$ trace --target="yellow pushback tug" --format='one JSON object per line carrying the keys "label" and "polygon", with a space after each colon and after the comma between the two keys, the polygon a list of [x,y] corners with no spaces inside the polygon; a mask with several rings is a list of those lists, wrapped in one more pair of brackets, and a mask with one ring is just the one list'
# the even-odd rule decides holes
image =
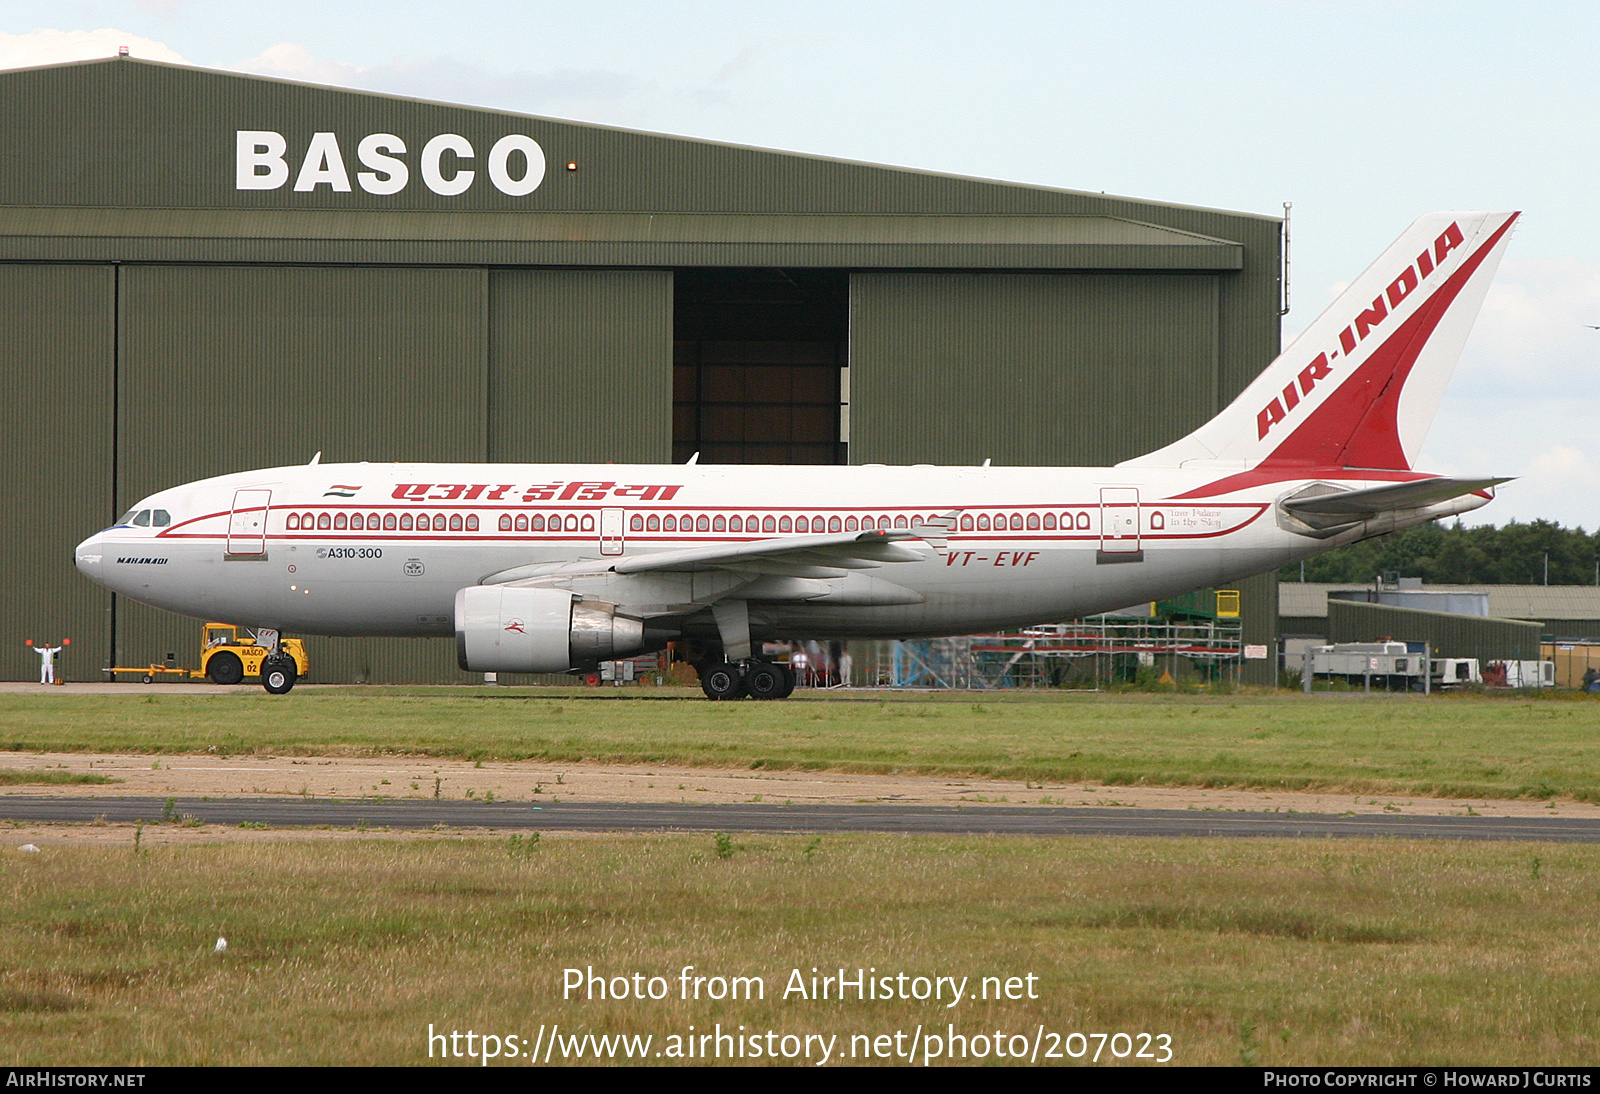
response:
{"label": "yellow pushback tug", "polygon": [[[199,669],[194,670],[174,665],[171,658],[166,665],[153,664],[143,667],[113,667],[106,670],[114,679],[118,673],[139,673],[146,684],[152,683],[160,676],[174,676],[180,679],[207,679],[216,684],[238,684],[250,677],[259,678],[263,661],[270,652],[268,647],[258,644],[254,636],[247,633],[240,638],[239,628],[230,624],[211,622],[204,627]],[[297,678],[303,678],[309,670],[309,661],[302,640],[289,638],[280,640],[282,651],[293,658]]]}

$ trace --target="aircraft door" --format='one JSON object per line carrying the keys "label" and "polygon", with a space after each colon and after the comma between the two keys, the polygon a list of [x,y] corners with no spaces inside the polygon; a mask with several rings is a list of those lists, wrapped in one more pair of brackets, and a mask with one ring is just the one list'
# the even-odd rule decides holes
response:
{"label": "aircraft door", "polygon": [[602,555],[621,555],[624,550],[624,510],[617,508],[606,508],[601,511],[600,534],[600,548]]}
{"label": "aircraft door", "polygon": [[1140,501],[1137,487],[1101,488],[1101,540],[1097,558],[1099,563],[1134,562],[1143,561],[1140,534]]}
{"label": "aircraft door", "polygon": [[230,516],[225,554],[230,558],[256,558],[265,555],[266,524],[270,506],[271,491],[262,489],[243,489],[236,491]]}

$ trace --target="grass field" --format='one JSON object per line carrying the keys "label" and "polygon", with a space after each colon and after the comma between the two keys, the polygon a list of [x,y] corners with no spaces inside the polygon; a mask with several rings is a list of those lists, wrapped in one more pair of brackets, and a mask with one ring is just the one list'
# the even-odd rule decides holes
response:
{"label": "grass field", "polygon": [[[427,1063],[426,1027],[533,1038],[547,1022],[571,1034],[652,1034],[652,1054],[695,1027],[839,1036],[834,1055],[851,1051],[851,1036],[927,1030],[1015,1034],[1167,1033],[1178,1064],[1591,1064],[1600,1048],[1600,902],[1600,847],[1341,841],[735,837],[719,848],[709,835],[553,839],[515,847],[504,839],[167,846],[137,851],[127,844],[0,851],[0,1056],[6,1064]],[[1037,1000],[936,1002],[782,999],[791,969],[832,971],[841,966],[934,977],[1033,976]],[[561,1000],[562,969],[594,966],[597,974],[663,976],[672,990],[662,1002]],[[691,964],[700,976],[762,976],[764,1001],[679,1001],[679,969]]]}
{"label": "grass field", "polygon": [[268,753],[405,753],[472,758],[677,764],[965,775],[1131,784],[1334,790],[1413,796],[1600,799],[1600,703],[1592,699],[1258,695],[1222,697],[1034,693],[922,696],[715,704],[664,689],[622,693],[575,689],[350,689],[305,690],[277,698],[254,693],[215,695],[0,695],[0,747],[13,750]]}

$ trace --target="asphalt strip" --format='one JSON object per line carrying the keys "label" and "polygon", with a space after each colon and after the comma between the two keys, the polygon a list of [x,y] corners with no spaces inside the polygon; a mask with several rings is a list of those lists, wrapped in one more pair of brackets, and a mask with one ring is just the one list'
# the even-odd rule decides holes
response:
{"label": "asphalt strip", "polygon": [[1376,837],[1600,843],[1600,820],[1581,818],[1476,817],[1368,814],[1351,815],[1116,808],[998,808],[973,806],[614,803],[498,803],[439,800],[365,800],[234,798],[211,800],[140,797],[60,798],[21,796],[0,799],[0,820],[22,823],[156,822],[178,818],[203,824],[235,826],[245,823],[280,828],[473,828],[562,831],[892,832],[896,833],[1207,837]]}

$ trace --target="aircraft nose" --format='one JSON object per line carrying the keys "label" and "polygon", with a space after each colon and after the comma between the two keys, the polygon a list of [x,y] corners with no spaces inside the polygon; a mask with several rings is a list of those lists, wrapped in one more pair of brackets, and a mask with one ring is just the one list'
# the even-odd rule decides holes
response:
{"label": "aircraft nose", "polygon": [[86,576],[98,583],[102,583],[103,566],[102,562],[103,550],[103,542],[101,534],[96,534],[81,542],[75,550],[75,562],[78,569]]}

